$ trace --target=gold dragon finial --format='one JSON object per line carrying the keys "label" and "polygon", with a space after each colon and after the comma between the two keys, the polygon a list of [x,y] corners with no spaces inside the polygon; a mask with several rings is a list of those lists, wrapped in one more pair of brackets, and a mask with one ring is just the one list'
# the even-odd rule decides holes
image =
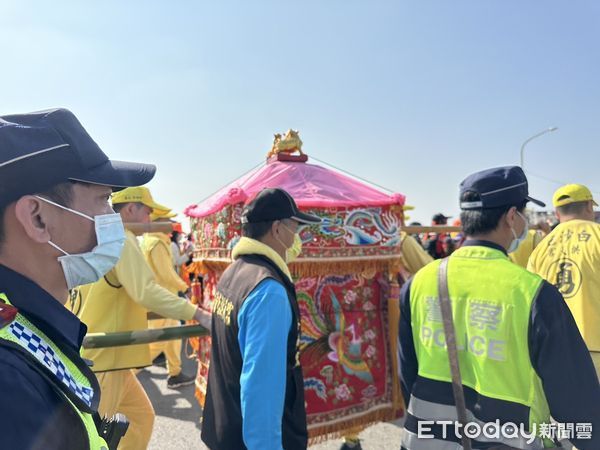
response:
{"label": "gold dragon finial", "polygon": [[281,134],[278,133],[274,135],[274,139],[272,147],[270,151],[267,155],[267,158],[270,158],[281,153],[292,154],[298,152],[300,156],[304,156],[304,153],[302,151],[302,147],[303,143],[299,136],[299,132],[295,130],[289,129],[282,138]]}

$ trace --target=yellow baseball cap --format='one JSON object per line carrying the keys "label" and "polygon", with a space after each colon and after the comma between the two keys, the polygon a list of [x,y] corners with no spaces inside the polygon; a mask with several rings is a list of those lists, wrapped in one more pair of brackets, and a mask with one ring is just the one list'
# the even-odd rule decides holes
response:
{"label": "yellow baseball cap", "polygon": [[161,219],[169,219],[173,218],[177,216],[177,213],[173,212],[170,209],[168,212],[164,212],[160,210],[156,210],[157,212],[153,211],[150,215],[150,219],[151,221],[155,221]]}
{"label": "yellow baseball cap", "polygon": [[129,187],[120,191],[116,192],[112,194],[112,204],[127,203],[141,203],[151,208],[153,213],[160,214],[170,213],[171,209],[154,201],[148,188],[144,186],[138,186],[134,187]]}
{"label": "yellow baseball cap", "polygon": [[563,186],[556,191],[553,196],[553,206],[558,207],[577,202],[592,201],[595,206],[599,206],[598,205],[593,198],[591,191],[585,186],[580,184],[569,184],[564,186]]}

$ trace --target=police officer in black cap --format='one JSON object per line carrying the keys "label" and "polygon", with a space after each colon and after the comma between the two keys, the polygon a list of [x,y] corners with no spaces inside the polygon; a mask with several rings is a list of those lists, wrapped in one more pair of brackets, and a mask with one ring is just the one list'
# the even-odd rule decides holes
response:
{"label": "police officer in black cap", "polygon": [[[538,449],[553,446],[551,416],[557,421],[571,425],[571,441],[581,449],[600,449],[600,388],[591,359],[573,318],[559,291],[540,277],[511,262],[506,254],[515,250],[527,234],[528,225],[524,210],[528,201],[544,206],[542,202],[529,197],[527,178],[520,167],[511,166],[491,169],[470,175],[459,185],[462,228],[468,240],[448,258],[435,261],[424,267],[403,288],[401,295],[400,360],[402,388],[408,407],[402,449],[463,449],[464,428],[453,426],[464,410],[467,422],[473,422],[468,428],[471,448],[499,448]],[[455,336],[459,374],[453,379],[449,365],[453,352],[447,350],[447,336]],[[509,427],[494,433],[493,423],[503,426],[512,423],[520,427],[516,433]],[[465,398],[465,409],[455,407],[455,396]],[[443,313],[439,299],[450,306],[451,316]],[[451,420],[450,428],[444,428],[442,420]]]}
{"label": "police officer in black cap", "polygon": [[211,358],[209,371],[206,402],[203,414],[202,439],[211,450],[254,450],[273,449],[299,450],[307,448],[307,435],[303,379],[299,359],[300,317],[294,284],[287,264],[300,254],[301,242],[298,233],[299,225],[319,223],[320,218],[299,211],[292,197],[282,189],[264,189],[249,203],[242,216],[242,237],[231,252],[234,262],[223,274],[218,285],[213,305]]}
{"label": "police officer in black cap", "polygon": [[106,449],[107,445],[98,432],[96,412],[100,394],[96,378],[79,354],[86,326],[64,307],[69,289],[98,280],[118,261],[124,238],[123,224],[108,202],[113,189],[146,184],[155,174],[155,166],[109,160],[72,113],[63,108],[26,114],[0,116],[0,283],[0,449]]}

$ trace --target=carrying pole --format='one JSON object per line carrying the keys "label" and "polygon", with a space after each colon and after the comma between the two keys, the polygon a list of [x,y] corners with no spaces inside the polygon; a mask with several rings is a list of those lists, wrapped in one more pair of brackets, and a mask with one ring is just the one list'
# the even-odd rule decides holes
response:
{"label": "carrying pole", "polygon": [[109,333],[93,333],[86,335],[83,341],[83,348],[89,349],[94,348],[116,347],[121,346],[144,344],[155,342],[173,340],[184,338],[210,335],[210,331],[200,325],[188,325],[181,326],[133,331]]}

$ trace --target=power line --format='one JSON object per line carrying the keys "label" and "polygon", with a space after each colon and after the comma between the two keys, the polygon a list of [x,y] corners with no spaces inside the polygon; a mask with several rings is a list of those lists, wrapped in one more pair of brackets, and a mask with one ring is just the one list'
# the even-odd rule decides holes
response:
{"label": "power line", "polygon": [[384,190],[392,193],[397,192],[386,187],[373,182],[362,177],[358,176],[338,167],[326,162],[316,158],[313,155],[309,157],[320,163],[325,164],[334,169],[338,171],[346,174],[352,177]]}
{"label": "power line", "polygon": [[[563,185],[570,184],[564,181],[558,180],[541,175],[532,172],[528,170],[525,170],[526,173],[531,176],[559,185]],[[589,188],[591,192],[600,196],[600,191],[593,189]]]}

